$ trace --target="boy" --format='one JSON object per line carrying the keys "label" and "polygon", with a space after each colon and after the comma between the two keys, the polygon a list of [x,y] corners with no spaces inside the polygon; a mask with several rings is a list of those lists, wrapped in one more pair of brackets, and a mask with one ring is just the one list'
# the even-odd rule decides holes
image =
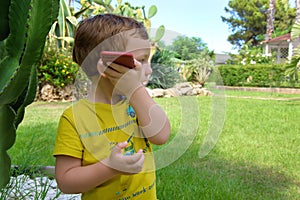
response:
{"label": "boy", "polygon": [[[155,174],[154,162],[151,143],[159,145],[167,142],[170,132],[170,124],[166,115],[148,94],[144,85],[148,80],[152,72],[149,60],[150,49],[147,32],[142,24],[133,19],[111,14],[103,14],[82,21],[76,31],[73,53],[73,60],[79,64],[92,82],[92,86],[86,98],[80,100],[65,110],[61,117],[57,133],[55,148],[53,153],[56,158],[56,180],[61,191],[65,193],[82,193],[82,199],[143,199],[152,200],[156,199]],[[133,52],[135,68],[130,69],[114,63],[103,64],[99,55],[102,50]]]}

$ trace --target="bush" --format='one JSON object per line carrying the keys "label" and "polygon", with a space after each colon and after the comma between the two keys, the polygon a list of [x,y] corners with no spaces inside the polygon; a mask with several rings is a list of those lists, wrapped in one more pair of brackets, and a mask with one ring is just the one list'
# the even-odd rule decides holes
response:
{"label": "bush", "polygon": [[40,65],[38,68],[38,74],[39,86],[43,87],[42,86],[48,83],[58,88],[62,88],[70,84],[73,84],[77,74],[78,69],[78,65],[74,62],[73,63],[70,51],[64,50],[66,51],[58,51],[54,48],[47,51],[45,51]]}
{"label": "bush", "polygon": [[286,69],[285,65],[281,65],[279,64],[275,65],[265,64],[259,65],[247,65],[243,66],[239,65],[222,65],[218,67],[223,80],[223,84],[226,86],[251,86],[266,87],[270,87],[274,86],[279,87],[293,86],[289,81],[285,75],[285,71]]}
{"label": "bush", "polygon": [[247,45],[245,45],[239,52],[238,54],[231,54],[231,59],[230,59],[226,61],[228,64],[245,65],[267,64],[270,64],[275,63],[275,55],[273,55],[269,53],[265,54],[263,51],[262,47],[250,47]]}
{"label": "bush", "polygon": [[173,87],[176,83],[178,83],[180,79],[180,75],[178,71],[175,66],[177,65],[172,61],[173,55],[172,51],[166,50],[158,50],[154,55],[151,62],[152,70],[152,74],[149,81],[148,86],[148,87],[153,88],[161,88],[165,89]]}

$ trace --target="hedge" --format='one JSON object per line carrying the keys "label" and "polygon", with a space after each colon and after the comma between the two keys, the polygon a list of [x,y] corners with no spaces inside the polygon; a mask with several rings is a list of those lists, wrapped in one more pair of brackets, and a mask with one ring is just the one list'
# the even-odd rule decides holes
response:
{"label": "hedge", "polygon": [[[218,66],[218,69],[222,78],[223,84],[226,86],[240,86],[263,87],[292,87],[299,86],[299,83],[295,83],[289,80],[289,79],[285,74],[286,68],[285,70],[285,65],[275,64],[261,64],[257,65],[222,65]],[[220,82],[216,84],[221,84]]]}

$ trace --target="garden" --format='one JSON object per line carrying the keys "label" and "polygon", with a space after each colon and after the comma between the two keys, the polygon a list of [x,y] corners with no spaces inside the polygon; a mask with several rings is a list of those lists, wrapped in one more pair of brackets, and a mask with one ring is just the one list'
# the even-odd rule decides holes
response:
{"label": "garden", "polygon": [[[211,122],[210,115],[212,96],[187,97],[183,98],[196,98],[200,109],[199,128],[191,144],[181,157],[166,167],[157,171],[157,186],[159,199],[296,199],[300,198],[300,173],[299,169],[300,161],[299,149],[300,145],[300,140],[299,136],[300,126],[296,119],[300,117],[299,100],[293,100],[300,95],[292,95],[272,93],[259,93],[240,91],[227,91],[226,106],[226,116],[222,132],[215,147],[206,157],[200,158],[199,153],[204,137],[207,133]],[[53,166],[55,161],[51,155],[53,149],[58,119],[64,108],[70,106],[70,102],[60,103],[36,102],[28,106],[24,120],[19,128],[16,143],[9,151],[14,165],[22,166],[22,170],[32,175],[35,170],[42,166]],[[177,98],[157,98],[156,100],[166,111],[171,121],[172,127],[172,137],[177,134],[180,127],[180,106]],[[257,99],[253,97],[263,97],[268,100]],[[195,119],[194,115],[188,118]],[[246,96],[254,98],[241,98]],[[38,195],[34,199],[40,199]],[[286,100],[276,100],[280,98]]]}
{"label": "garden", "polygon": [[[241,5],[249,1],[229,1],[227,10],[236,13],[240,20],[245,19],[239,6],[248,11],[259,12],[255,20],[261,22],[257,33],[247,38],[243,37],[250,34],[236,34],[233,30],[238,30],[231,18],[221,17],[232,28],[233,33],[229,40],[239,48],[239,54],[228,54],[229,58],[223,63],[216,65],[216,55],[200,37],[177,36],[171,44],[166,45],[162,39],[167,32],[162,24],[150,37],[151,45],[151,64],[153,72],[147,87],[149,92],[160,91],[161,95],[153,96],[154,100],[166,111],[172,126],[171,137],[167,144],[153,147],[157,157],[157,199],[300,199],[300,125],[298,120],[300,116],[300,87],[299,76],[300,48],[295,47],[290,58],[279,49],[266,52],[266,42],[270,26],[266,26],[273,18],[273,26],[271,38],[289,32],[292,41],[300,37],[300,24],[296,14],[297,7],[291,8],[281,0],[276,0],[276,14],[270,11],[272,1],[260,0],[256,6],[249,8]],[[65,195],[59,191],[53,174],[55,159],[52,155],[59,118],[63,111],[75,101],[85,96],[89,86],[89,79],[85,77],[76,63],[72,61],[72,50],[74,31],[80,20],[99,13],[114,13],[134,18],[143,23],[150,33],[152,19],[159,9],[154,5],[148,8],[120,1],[114,6],[111,1],[77,1],[52,0],[48,1],[29,1],[12,0],[4,2],[0,9],[4,14],[0,38],[0,135],[0,199],[79,199],[81,195]],[[260,88],[275,89],[294,89],[296,93],[260,92]],[[247,88],[256,88],[258,91],[247,91]],[[249,25],[256,26],[252,22],[246,21]],[[278,16],[286,22],[281,23]],[[260,11],[267,8],[269,12]]]}

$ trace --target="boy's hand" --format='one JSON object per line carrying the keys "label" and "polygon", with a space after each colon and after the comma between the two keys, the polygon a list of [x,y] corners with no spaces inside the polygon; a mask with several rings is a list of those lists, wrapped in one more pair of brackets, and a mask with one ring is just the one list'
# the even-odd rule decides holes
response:
{"label": "boy's hand", "polygon": [[141,171],[143,167],[144,159],[144,155],[142,151],[143,150],[140,150],[135,154],[128,156],[123,155],[122,149],[123,149],[127,146],[127,142],[121,142],[123,143],[118,143],[112,150],[109,158],[102,160],[102,164],[103,163],[107,166],[116,170],[123,174],[135,174],[141,172]]}
{"label": "boy's hand", "polygon": [[134,69],[130,69],[126,67],[113,63],[111,63],[108,67],[104,66],[104,65],[101,60],[99,60],[98,65],[98,70],[100,67],[100,71],[105,71],[101,74],[104,78],[108,78],[115,87],[115,93],[119,93],[126,96],[129,99],[136,89],[143,86],[143,81],[144,81],[148,78],[145,76],[145,72],[143,68],[141,63],[136,60],[134,60],[135,64],[136,67]]}

